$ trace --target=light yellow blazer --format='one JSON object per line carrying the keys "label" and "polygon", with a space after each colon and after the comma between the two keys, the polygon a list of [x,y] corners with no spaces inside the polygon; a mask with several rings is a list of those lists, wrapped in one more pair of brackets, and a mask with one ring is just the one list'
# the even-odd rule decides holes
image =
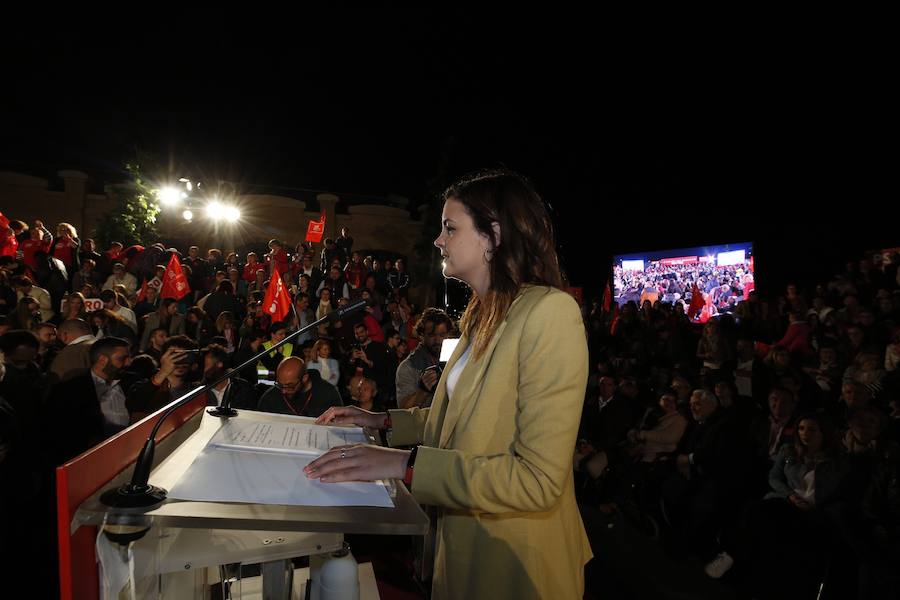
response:
{"label": "light yellow blazer", "polygon": [[460,376],[451,399],[447,397],[446,377],[470,342],[464,335],[447,364],[436,391],[431,409],[392,410],[391,445],[421,444],[416,460],[411,492],[420,503],[438,507],[432,599],[500,600],[510,598],[582,599],[584,565],[592,556],[575,500],[571,458],[576,440],[587,379],[588,357],[584,328],[577,304],[569,294],[549,287],[527,286],[519,293],[483,356],[477,361],[471,356]]}

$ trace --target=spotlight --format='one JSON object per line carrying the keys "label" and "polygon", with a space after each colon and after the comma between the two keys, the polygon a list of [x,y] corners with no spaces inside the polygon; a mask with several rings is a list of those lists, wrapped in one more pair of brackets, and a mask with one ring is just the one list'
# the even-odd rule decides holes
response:
{"label": "spotlight", "polygon": [[234,206],[229,206],[224,209],[224,218],[228,221],[233,223],[237,221],[240,217],[240,212],[238,208]]}
{"label": "spotlight", "polygon": [[172,206],[178,203],[181,196],[179,190],[175,188],[171,187],[167,187],[162,189],[159,193],[159,197],[161,201],[164,205]]}
{"label": "spotlight", "polygon": [[191,221],[193,217],[193,214],[191,210],[184,210],[182,214],[183,218],[187,221]]}
{"label": "spotlight", "polygon": [[226,215],[224,214],[225,208],[217,201],[213,201],[208,204],[206,208],[208,216],[212,219],[216,221],[221,219]]}

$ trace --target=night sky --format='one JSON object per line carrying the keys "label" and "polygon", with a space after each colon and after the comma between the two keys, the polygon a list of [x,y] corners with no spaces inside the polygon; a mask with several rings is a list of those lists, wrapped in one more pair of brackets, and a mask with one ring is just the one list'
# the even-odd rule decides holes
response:
{"label": "night sky", "polygon": [[756,242],[761,290],[776,290],[789,279],[808,280],[832,269],[840,257],[900,242],[892,221],[883,215],[895,195],[884,183],[893,158],[883,147],[896,144],[885,128],[889,86],[872,47],[827,49],[786,36],[756,35],[729,43],[730,31],[713,40],[685,34],[664,40],[647,33],[612,39],[615,23],[599,26],[569,14],[528,27],[500,14],[489,20],[463,13],[394,15],[372,9],[349,18],[307,14],[277,25],[277,14],[260,23],[179,17],[177,25],[84,28],[75,33],[35,36],[33,32],[14,32],[3,41],[4,93],[0,99],[0,168],[46,176],[61,168],[79,168],[110,182],[137,148],[158,158],[176,174],[235,181],[245,189],[262,188],[289,196],[296,189],[329,190],[345,196],[403,194],[415,205],[440,184],[476,168],[505,165],[527,175],[554,208],[567,268],[574,283],[599,291],[612,253],[750,240]]}

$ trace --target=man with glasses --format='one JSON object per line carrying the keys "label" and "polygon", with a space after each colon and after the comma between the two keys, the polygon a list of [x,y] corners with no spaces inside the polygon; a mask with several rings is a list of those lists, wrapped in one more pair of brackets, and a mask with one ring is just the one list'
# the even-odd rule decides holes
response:
{"label": "man with glasses", "polygon": [[427,407],[431,405],[436,385],[439,379],[439,361],[442,344],[453,330],[453,323],[445,312],[436,308],[427,308],[415,326],[415,331],[421,342],[411,354],[398,366],[396,374],[396,391],[399,408]]}
{"label": "man with glasses", "polygon": [[322,380],[317,370],[307,370],[302,359],[292,356],[281,361],[276,370],[276,381],[272,389],[267,390],[259,400],[258,410],[264,412],[313,417],[319,417],[329,406],[343,406],[340,394],[334,386]]}

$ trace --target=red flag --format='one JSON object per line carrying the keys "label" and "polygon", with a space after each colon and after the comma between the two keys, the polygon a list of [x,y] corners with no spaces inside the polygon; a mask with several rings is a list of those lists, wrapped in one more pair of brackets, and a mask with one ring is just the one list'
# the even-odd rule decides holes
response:
{"label": "red flag", "polygon": [[160,296],[162,299],[169,298],[180,299],[191,291],[186,277],[183,272],[181,264],[176,254],[173,254],[166,269]]}
{"label": "red flag", "polygon": [[277,265],[273,263],[273,272],[264,298],[263,305],[267,314],[269,314],[274,322],[281,321],[288,315],[291,305],[290,297],[284,285],[281,275],[278,270]]}
{"label": "red flag", "polygon": [[612,295],[609,280],[607,280],[603,294],[602,301],[602,307],[604,312],[609,312],[611,307],[612,299]]}
{"label": "red flag", "polygon": [[324,232],[324,213],[321,217],[322,221],[309,221],[308,225],[308,229],[305,241],[316,243],[320,243]]}
{"label": "red flag", "polygon": [[136,302],[141,302],[146,298],[147,286],[147,280],[144,276],[142,284],[136,298]]}
{"label": "red flag", "polygon": [[692,286],[692,298],[687,313],[689,318],[691,319],[705,307],[705,302],[701,291],[695,282]]}

